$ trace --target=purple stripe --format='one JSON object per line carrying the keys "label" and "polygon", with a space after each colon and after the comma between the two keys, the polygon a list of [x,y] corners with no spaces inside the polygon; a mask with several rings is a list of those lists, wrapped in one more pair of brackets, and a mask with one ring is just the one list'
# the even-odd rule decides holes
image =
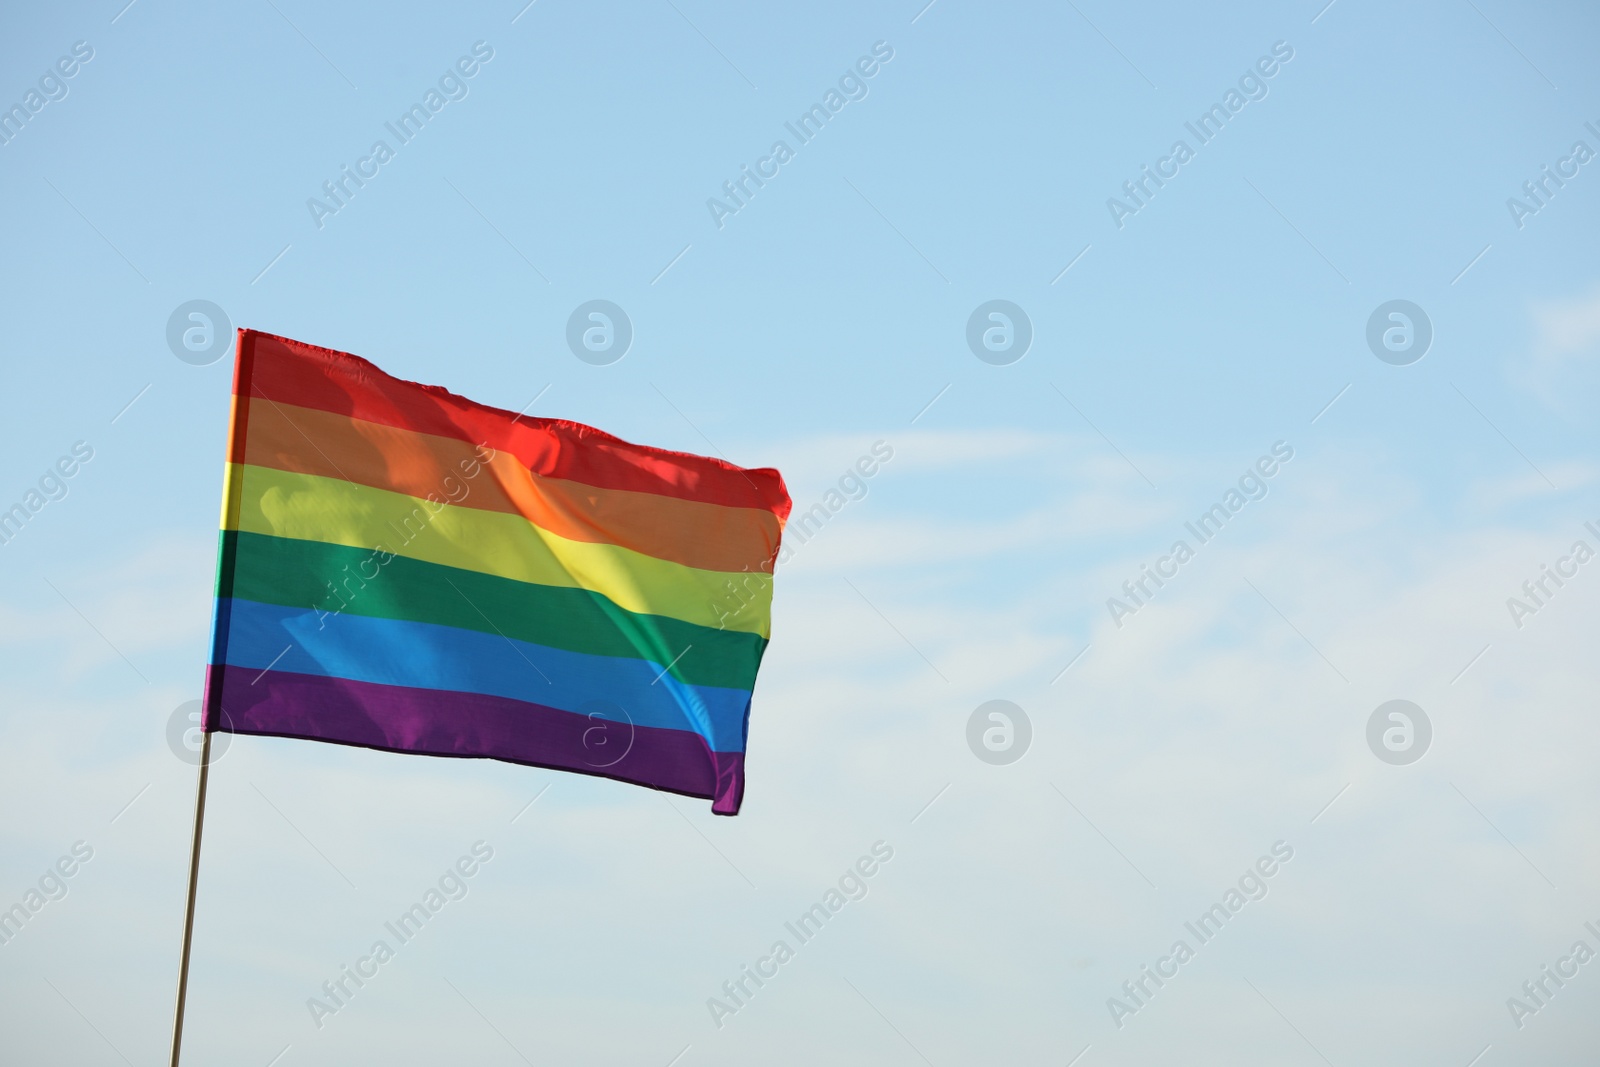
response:
{"label": "purple stripe", "polygon": [[713,813],[734,816],[741,805],[744,782],[744,754],[711,752],[703,738],[691,731],[631,725],[491,695],[404,687],[278,671],[212,665],[204,728],[234,733],[290,737],[355,745],[387,751],[444,756],[488,758],[605,777],[713,801]]}

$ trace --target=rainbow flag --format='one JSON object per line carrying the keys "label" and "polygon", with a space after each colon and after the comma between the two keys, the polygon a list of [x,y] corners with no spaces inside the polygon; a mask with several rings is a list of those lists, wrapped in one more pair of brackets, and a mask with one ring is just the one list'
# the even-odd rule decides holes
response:
{"label": "rainbow flag", "polygon": [[741,805],[750,697],[770,633],[771,571],[791,504],[779,473],[629,443],[585,425],[518,415],[394,377],[357,357],[250,330],[239,330],[222,516],[213,643],[204,703],[203,729],[334,742],[397,752],[488,758],[604,776],[713,801],[714,813],[735,815]]}

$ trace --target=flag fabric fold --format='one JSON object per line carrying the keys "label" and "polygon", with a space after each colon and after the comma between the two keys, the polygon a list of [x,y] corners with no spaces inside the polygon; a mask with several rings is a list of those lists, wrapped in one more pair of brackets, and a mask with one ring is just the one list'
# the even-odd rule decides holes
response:
{"label": "flag fabric fold", "polygon": [[204,729],[320,740],[406,753],[489,758],[597,775],[711,800],[716,814],[735,815],[741,805],[751,693],[770,634],[771,574],[791,504],[779,472],[633,444],[581,424],[522,416],[388,375],[364,359],[255,331],[239,330],[224,494],[213,643],[204,703]]}

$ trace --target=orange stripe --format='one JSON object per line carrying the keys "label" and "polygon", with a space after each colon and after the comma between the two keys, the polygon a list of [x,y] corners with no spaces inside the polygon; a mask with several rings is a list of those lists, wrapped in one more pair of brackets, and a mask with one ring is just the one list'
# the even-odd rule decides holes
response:
{"label": "orange stripe", "polygon": [[251,400],[244,463],[291,472],[346,480],[357,484],[466,507],[521,515],[537,526],[569,540],[620,546],[646,555],[700,569],[718,571],[770,571],[780,532],[780,521],[768,510],[725,506],[635,491],[592,487],[566,480],[536,476],[509,452],[478,451],[465,441],[416,432],[253,396]]}

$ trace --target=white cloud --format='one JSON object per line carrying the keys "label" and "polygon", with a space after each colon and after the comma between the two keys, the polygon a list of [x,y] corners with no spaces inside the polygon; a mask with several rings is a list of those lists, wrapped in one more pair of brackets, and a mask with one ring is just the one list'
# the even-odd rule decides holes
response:
{"label": "white cloud", "polygon": [[[887,470],[867,500],[842,511],[780,581],[775,637],[755,698],[748,806],[740,820],[712,820],[702,804],[605,782],[489,763],[404,757],[291,741],[240,739],[216,772],[197,954],[196,1049],[262,1048],[262,1063],[291,1041],[298,1063],[338,1062],[356,1048],[431,1049],[439,1019],[461,1017],[458,1056],[494,1047],[440,976],[458,984],[529,1055],[595,1059],[581,1035],[667,1061],[688,1042],[701,1062],[809,1062],[848,1033],[861,1063],[906,1052],[841,979],[849,978],[918,1045],[952,1059],[1070,1057],[1091,1041],[1104,1062],[1223,1062],[1306,1053],[1264,1038],[1277,1019],[1241,979],[1248,977],[1338,1061],[1420,1054],[1415,1015],[1376,1011],[1385,1002],[1424,1006],[1476,1049],[1516,1037],[1496,1011],[1536,965],[1570,942],[1600,872],[1600,838],[1587,816],[1600,798],[1589,764],[1600,738],[1590,699],[1589,641],[1600,610],[1600,571],[1580,574],[1521,632],[1510,627],[1503,600],[1563,536],[1504,516],[1462,529],[1428,511],[1406,472],[1379,455],[1304,456],[1119,630],[1103,599],[1181,531],[1183,510],[1093,458],[1039,481],[1064,442],[1051,438],[989,441],[1037,495],[991,514],[964,507],[962,490],[986,491],[987,471],[964,468],[971,442],[928,435],[904,454],[943,459]],[[106,841],[103,865],[24,946],[28,968],[89,953],[114,934],[126,951],[79,991],[108,1034],[154,1048],[170,997],[172,925],[140,917],[179,911],[190,771],[165,752],[157,696],[136,703],[71,672],[63,694],[18,671],[12,696],[38,712],[0,721],[0,743],[23,756],[3,796],[12,811],[52,798],[44,824],[0,829],[13,888],[88,825]],[[319,1034],[303,1002],[476,837],[495,844],[496,866]],[[897,848],[865,901],[850,906],[720,1033],[703,1005],[878,837]],[[1296,860],[1119,1033],[1104,1004],[1279,837],[1295,846]],[[152,547],[74,585],[120,639],[151,649],[193,641],[192,607],[159,608],[144,646],[137,625],[199,547]],[[1393,696],[1416,700],[1434,721],[1434,748],[1412,768],[1381,765],[1364,746],[1366,716]],[[1035,724],[1034,748],[1011,768],[982,765],[964,747],[966,716],[993,696],[1018,701]],[[145,740],[91,766],[61,734],[60,721],[110,731],[133,713]],[[897,470],[949,479],[942,497],[896,490]],[[110,827],[108,811],[146,780],[157,783],[133,816]],[[971,1024],[974,1015],[1015,1020],[997,1036]],[[513,826],[508,820],[548,781],[552,790]],[[1050,681],[1087,639],[1091,651],[1053,686]],[[628,1009],[632,1038],[612,1034],[619,1003]],[[29,1012],[52,1010],[30,990],[16,1002]],[[345,887],[317,849],[349,873],[361,890]],[[27,618],[71,632],[53,609]]]}
{"label": "white cloud", "polygon": [[1587,294],[1568,299],[1537,302],[1532,307],[1538,334],[1537,352],[1550,361],[1557,362],[1574,358],[1588,358],[1600,353],[1600,283],[1594,283]]}
{"label": "white cloud", "polygon": [[1530,309],[1534,334],[1522,366],[1513,365],[1512,373],[1519,382],[1552,408],[1569,412],[1588,409],[1600,384],[1600,282],[1594,282],[1587,291],[1568,297],[1532,302]]}

